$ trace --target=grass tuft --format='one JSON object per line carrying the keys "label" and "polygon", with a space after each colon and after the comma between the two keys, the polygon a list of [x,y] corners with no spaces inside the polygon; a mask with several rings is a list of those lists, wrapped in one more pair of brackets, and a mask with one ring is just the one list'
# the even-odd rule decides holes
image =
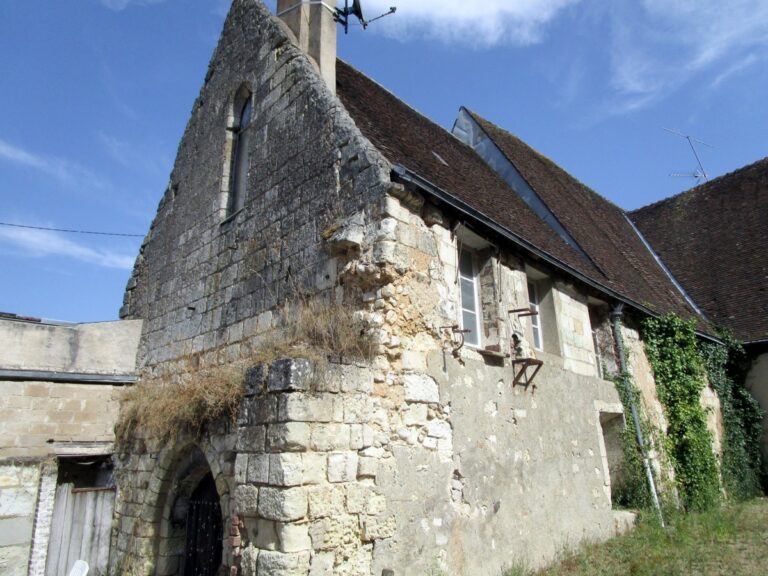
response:
{"label": "grass tuft", "polygon": [[264,338],[260,340],[250,359],[254,363],[269,363],[275,360],[287,357],[305,358],[320,362],[334,360],[339,362],[352,361],[368,362],[374,357],[376,348],[370,335],[368,323],[349,306],[335,303],[329,303],[319,298],[312,298],[299,295],[283,304],[279,311],[275,328]]}
{"label": "grass tuft", "polygon": [[236,364],[199,369],[189,369],[194,362],[188,359],[183,363],[185,369],[178,372],[174,378],[144,380],[126,391],[123,397],[120,414],[116,428],[117,441],[126,441],[136,429],[148,437],[163,441],[171,439],[184,430],[198,435],[204,425],[221,417],[236,419],[243,394],[244,367]]}

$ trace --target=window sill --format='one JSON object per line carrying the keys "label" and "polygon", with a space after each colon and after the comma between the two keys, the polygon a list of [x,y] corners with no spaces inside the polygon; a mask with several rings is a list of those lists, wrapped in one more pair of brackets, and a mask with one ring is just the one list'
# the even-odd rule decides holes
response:
{"label": "window sill", "polygon": [[478,353],[485,357],[496,359],[505,359],[510,357],[510,354],[501,352],[500,351],[490,350],[486,348],[474,348]]}
{"label": "window sill", "polygon": [[223,227],[228,225],[236,219],[243,211],[243,207],[227,217],[221,222],[220,226]]}

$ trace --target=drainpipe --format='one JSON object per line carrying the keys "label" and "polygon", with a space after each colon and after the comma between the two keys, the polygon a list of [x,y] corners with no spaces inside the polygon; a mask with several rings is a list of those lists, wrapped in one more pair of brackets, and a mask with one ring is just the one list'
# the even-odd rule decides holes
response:
{"label": "drainpipe", "polygon": [[[661,526],[665,527],[664,520],[653,476],[641,426],[634,395],[628,389],[626,396],[629,401],[636,437],[642,456],[648,484],[652,497],[653,503],[657,513]],[[621,322],[624,304],[622,303],[617,303],[611,313],[612,329],[615,344],[618,355],[619,369],[621,376],[628,375],[628,370],[627,366],[623,340],[621,332]]]}

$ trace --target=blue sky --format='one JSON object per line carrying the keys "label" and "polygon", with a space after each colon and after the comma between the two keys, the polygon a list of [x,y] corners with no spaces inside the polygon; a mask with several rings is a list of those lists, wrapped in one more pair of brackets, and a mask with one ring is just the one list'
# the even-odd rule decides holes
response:
{"label": "blue sky", "polygon": [[[364,33],[358,26],[339,36],[339,55],[447,129],[462,104],[511,131],[616,204],[631,210],[682,191],[697,183],[691,178],[673,178],[671,172],[693,172],[697,166],[686,141],[663,130],[671,127],[713,145],[698,150],[711,178],[768,156],[768,66],[768,2],[761,0],[560,0],[369,0],[362,2],[369,18],[396,4],[398,13],[374,24]],[[0,0],[0,222],[35,226],[144,235],[167,183],[175,152],[222,25],[229,0]],[[70,234],[0,226],[0,311],[71,321],[115,320],[141,238]]]}

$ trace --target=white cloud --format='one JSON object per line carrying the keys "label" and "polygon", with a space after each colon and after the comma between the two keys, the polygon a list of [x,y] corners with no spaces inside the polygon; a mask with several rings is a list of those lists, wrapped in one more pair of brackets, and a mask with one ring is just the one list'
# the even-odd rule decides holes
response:
{"label": "white cloud", "polygon": [[611,6],[611,52],[612,86],[620,101],[618,109],[622,111],[632,110],[660,100],[694,78],[707,74],[714,77],[713,87],[718,85],[741,70],[766,57],[768,45],[768,3],[763,0],[734,0],[724,3],[720,0],[644,0],[639,4],[632,0],[620,0]]}
{"label": "white cloud", "polygon": [[717,88],[721,85],[728,79],[738,74],[759,61],[758,57],[753,53],[751,53],[742,59],[736,62],[718,75],[712,83],[711,88]]}
{"label": "white cloud", "polygon": [[0,159],[23,168],[27,168],[54,178],[62,183],[69,185],[75,185],[92,189],[105,189],[105,183],[91,171],[70,161],[52,156],[38,155],[0,139]]}
{"label": "white cloud", "polygon": [[120,254],[110,250],[92,248],[71,240],[60,233],[50,231],[0,227],[0,242],[11,245],[22,250],[26,256],[35,257],[44,257],[49,256],[70,258],[102,267],[128,270],[133,267],[135,257],[131,255]]}
{"label": "white cloud", "polygon": [[115,11],[122,11],[130,5],[148,5],[160,3],[166,0],[100,0],[103,5],[108,8]]}
{"label": "white cloud", "polygon": [[424,35],[447,42],[459,42],[465,45],[483,47],[510,43],[523,45],[535,43],[541,40],[544,26],[558,15],[565,7],[581,2],[578,0],[487,0],[479,1],[457,0],[412,0],[408,2],[395,0],[367,0],[364,5],[366,19],[371,19],[387,11],[391,5],[397,6],[397,14],[372,24],[391,36],[408,37]]}

